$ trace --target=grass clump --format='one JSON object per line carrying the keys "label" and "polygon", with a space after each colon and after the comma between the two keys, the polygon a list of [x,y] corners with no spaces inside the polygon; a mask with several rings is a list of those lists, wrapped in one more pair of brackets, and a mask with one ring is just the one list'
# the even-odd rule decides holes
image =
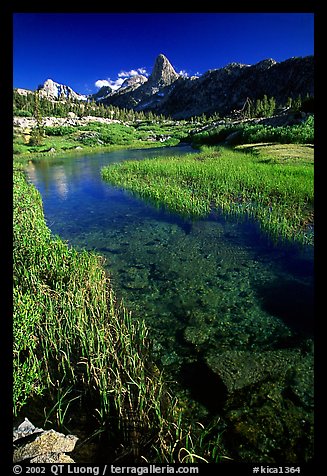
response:
{"label": "grass clump", "polygon": [[314,146],[310,144],[287,144],[271,143],[255,143],[243,144],[235,147],[235,150],[252,152],[254,154],[260,159],[260,162],[264,162],[272,164],[290,164],[303,166],[304,165],[312,166],[314,163]]}
{"label": "grass clump", "polygon": [[147,461],[192,462],[198,460],[217,461],[219,457],[217,447],[213,452],[212,443],[206,440],[210,429],[197,428],[194,432],[189,424],[180,403],[167,392],[162,374],[151,360],[151,343],[143,320],[134,319],[124,306],[116,302],[110,284],[110,280],[102,265],[102,258],[94,253],[80,252],[70,247],[58,237],[53,237],[45,223],[40,195],[32,185],[28,184],[22,170],[14,170],[14,321],[13,326],[14,348],[14,414],[18,416],[38,398],[44,408],[45,421],[60,428],[78,424],[78,417],[83,410],[106,441],[106,448],[112,452],[112,459],[128,457],[135,461]]}
{"label": "grass clump", "polygon": [[304,243],[312,243],[313,239],[310,226],[313,222],[313,166],[286,163],[272,163],[255,155],[224,148],[208,148],[197,154],[191,154],[181,157],[160,158],[141,161],[133,161],[107,166],[102,169],[102,177],[112,183],[123,187],[153,201],[158,204],[167,206],[172,211],[193,216],[205,216],[212,208],[217,207],[228,213],[244,213],[258,220],[263,228],[276,238],[294,239]]}

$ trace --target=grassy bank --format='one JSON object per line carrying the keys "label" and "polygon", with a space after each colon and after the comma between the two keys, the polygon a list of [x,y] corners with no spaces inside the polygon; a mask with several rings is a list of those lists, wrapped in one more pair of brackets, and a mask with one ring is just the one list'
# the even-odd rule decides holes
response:
{"label": "grassy bank", "polygon": [[313,223],[313,164],[300,159],[298,163],[291,163],[286,157],[284,161],[276,161],[271,150],[267,156],[222,148],[207,148],[197,154],[192,154],[185,156],[126,162],[102,168],[102,177],[114,184],[121,186],[170,209],[176,212],[193,216],[205,216],[212,208],[217,207],[228,213],[245,213],[257,219],[265,230],[276,238],[294,239],[306,243],[313,243],[312,227]]}
{"label": "grassy bank", "polygon": [[29,153],[29,152],[20,154],[15,157],[15,163],[24,166],[30,162],[35,162],[46,159],[70,157],[75,157],[88,155],[100,153],[111,152],[120,150],[137,149],[145,149],[157,147],[162,147],[167,146],[167,144],[158,142],[136,142],[127,146],[121,145],[109,145],[87,146],[80,149],[73,148],[69,149],[61,149],[59,148],[54,151],[50,151],[48,150],[39,152]]}
{"label": "grassy bank", "polygon": [[36,401],[43,410],[45,422],[56,428],[69,430],[79,426],[82,414],[105,443],[108,462],[117,458],[121,461],[176,462],[219,461],[219,436],[215,429],[198,425],[192,427],[187,416],[186,405],[170,396],[165,385],[163,375],[152,362],[148,331],[142,320],[133,318],[123,305],[116,303],[110,284],[110,279],[102,266],[102,258],[94,253],[78,252],[57,237],[52,236],[44,220],[41,198],[34,186],[28,184],[22,171],[14,170],[14,317],[13,322],[14,344],[14,416],[26,415]]}
{"label": "grassy bank", "polygon": [[142,121],[131,123],[110,123],[90,122],[86,125],[43,127],[43,134],[39,144],[34,144],[32,138],[33,128],[16,128],[14,132],[13,150],[15,159],[21,162],[25,162],[32,159],[71,154],[83,154],[131,148],[144,148],[176,145],[188,135],[189,128],[187,124],[168,121],[158,124],[153,121]]}
{"label": "grassy bank", "polygon": [[204,131],[191,133],[192,143],[200,145],[212,145],[223,142],[228,138],[229,144],[235,145],[240,144],[264,142],[275,142],[285,144],[314,144],[314,115],[309,115],[305,121],[297,124],[281,126],[275,126],[264,124],[249,123],[247,122],[236,124],[231,124],[215,126],[211,127]]}

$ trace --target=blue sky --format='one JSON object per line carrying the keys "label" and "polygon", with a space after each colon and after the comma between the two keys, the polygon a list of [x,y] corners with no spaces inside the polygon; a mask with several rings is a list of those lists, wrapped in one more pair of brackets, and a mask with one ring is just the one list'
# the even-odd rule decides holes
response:
{"label": "blue sky", "polygon": [[314,54],[314,13],[292,13],[61,13],[13,13],[13,86],[34,90],[48,78],[71,87],[78,93],[87,94],[96,92],[99,86],[104,84],[119,85],[123,79],[138,72],[150,75],[157,54],[164,53],[177,71],[190,76],[202,74],[210,69],[221,68],[232,62],[253,64],[266,58],[282,61],[294,56],[305,56]]}

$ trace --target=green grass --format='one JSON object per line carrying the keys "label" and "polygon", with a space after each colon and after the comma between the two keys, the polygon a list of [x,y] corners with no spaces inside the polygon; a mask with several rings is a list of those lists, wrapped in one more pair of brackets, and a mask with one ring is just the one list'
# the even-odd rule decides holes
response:
{"label": "green grass", "polygon": [[102,168],[102,178],[116,185],[121,186],[170,209],[175,212],[193,216],[204,216],[216,207],[227,213],[244,213],[258,220],[262,227],[275,238],[292,239],[305,243],[313,243],[311,228],[313,221],[313,165],[289,163],[287,160],[282,163],[264,159],[260,156],[224,148],[208,148],[197,154],[191,154],[181,157],[175,157],[126,162]]}
{"label": "green grass", "polygon": [[314,146],[306,144],[287,144],[269,143],[265,143],[244,144],[235,147],[235,150],[252,152],[259,158],[261,162],[267,161],[265,162],[272,164],[288,164],[307,165],[312,166],[314,163]]}
{"label": "green grass", "polygon": [[[86,129],[50,130],[41,146],[32,147],[25,143],[22,135],[15,135],[14,200],[14,318],[13,322],[14,342],[14,415],[20,416],[38,400],[44,409],[45,422],[60,429],[77,420],[82,409],[98,425],[97,430],[117,443],[112,451],[131,452],[136,459],[142,457],[142,461],[171,463],[218,462],[223,458],[221,439],[214,422],[206,427],[191,421],[186,402],[172,397],[167,390],[163,373],[153,364],[148,330],[140,316],[133,317],[125,307],[116,301],[101,257],[94,253],[78,252],[57,237],[53,237],[44,220],[41,197],[35,188],[27,183],[22,169],[26,162],[47,156],[73,154],[132,147],[151,147],[168,143],[147,141],[147,137],[171,133],[173,142],[185,139],[187,124],[162,126],[150,123],[136,125],[131,131],[134,139],[128,145],[120,128],[110,129],[95,124]],[[102,170],[103,178],[178,212],[195,216],[204,216],[215,206],[228,213],[246,213],[258,220],[272,236],[298,240],[304,243],[313,243],[310,227],[313,223],[313,147],[256,143],[247,145],[246,150],[208,149],[186,156],[130,162],[110,166]],[[89,145],[81,143],[82,133],[95,132]],[[126,426],[135,439],[126,439]],[[115,143],[122,137],[121,144],[110,144],[111,137]],[[98,140],[105,137],[108,141],[101,145]],[[55,153],[44,152],[51,147],[56,149]],[[79,145],[84,146],[80,152],[74,149]]]}
{"label": "green grass", "polygon": [[97,432],[107,436],[112,453],[131,454],[135,461],[172,462],[219,461],[222,456],[218,448],[219,437],[213,428],[190,424],[186,410],[186,404],[172,397],[167,390],[162,373],[153,363],[151,357],[151,342],[143,320],[133,318],[128,310],[121,304],[117,303],[110,284],[110,279],[103,267],[103,259],[94,253],[76,251],[59,238],[52,236],[44,220],[41,198],[35,187],[27,183],[23,171],[15,167],[13,204],[14,218],[14,307],[13,325],[14,415],[23,417],[25,409],[31,409],[37,400],[44,409],[45,422],[55,428],[67,428],[73,419],[75,426],[79,424],[79,415],[84,412],[93,425],[97,420]]}

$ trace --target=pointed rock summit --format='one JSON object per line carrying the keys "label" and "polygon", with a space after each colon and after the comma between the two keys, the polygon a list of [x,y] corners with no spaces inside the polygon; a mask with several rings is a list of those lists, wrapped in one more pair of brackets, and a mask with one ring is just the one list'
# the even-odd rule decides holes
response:
{"label": "pointed rock summit", "polygon": [[169,86],[179,78],[179,74],[175,71],[173,67],[165,55],[159,54],[155,61],[154,67],[153,68],[152,73],[149,78],[149,82],[158,86],[161,87]]}
{"label": "pointed rock summit", "polygon": [[106,98],[105,102],[120,107],[132,108],[137,110],[141,110],[145,107],[149,108],[153,107],[167,96],[172,88],[172,85],[180,76],[175,70],[167,58],[162,53],[156,58],[151,75],[147,78],[144,76],[140,75],[130,78],[128,78],[116,92]]}
{"label": "pointed rock summit", "polygon": [[60,99],[87,100],[87,96],[78,94],[70,87],[66,85],[62,84],[56,82],[51,79],[47,79],[39,90],[40,95],[49,99]]}

